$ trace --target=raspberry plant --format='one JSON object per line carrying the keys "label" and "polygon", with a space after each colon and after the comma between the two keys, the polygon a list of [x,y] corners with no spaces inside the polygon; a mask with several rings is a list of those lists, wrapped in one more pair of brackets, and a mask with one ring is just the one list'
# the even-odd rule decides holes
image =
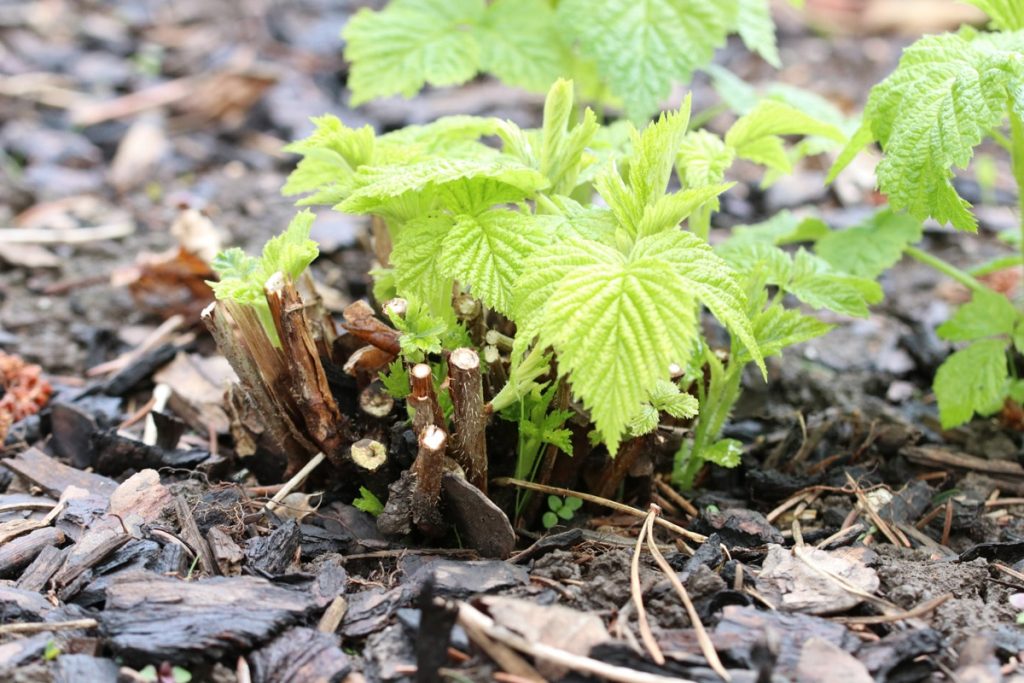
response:
{"label": "raspberry plant", "polygon": [[[777,172],[788,172],[794,157],[781,136],[800,134],[843,142],[842,132],[779,101],[765,101],[737,121],[723,137],[688,129],[689,101],[640,130],[630,127],[623,143],[619,125],[601,126],[592,111],[575,109],[572,83],[562,80],[548,91],[542,129],[528,130],[494,118],[452,117],[378,136],[368,128],[352,130],[333,117],[318,118],[316,132],[289,148],[303,156],[284,192],[305,195],[300,204],[329,204],[346,213],[371,215],[386,226],[393,246],[388,265],[376,270],[378,299],[402,296],[417,319],[429,315],[434,341],[418,347],[440,353],[448,329],[461,327],[452,298],[472,297],[483,304],[489,335],[508,338],[507,381],[490,399],[490,410],[520,423],[520,476],[534,472],[540,447],[547,443],[569,451],[568,435],[560,425],[574,413],[553,405],[553,390],[563,382],[594,425],[594,435],[614,455],[622,442],[656,430],[663,414],[679,420],[697,417],[697,435],[680,453],[680,483],[688,484],[706,458],[730,466],[738,462],[733,444],[718,445],[719,433],[738,395],[743,366],[752,363],[764,373],[764,356],[828,331],[828,325],[782,305],[785,291],[814,306],[862,316],[879,295],[877,285],[835,270],[810,254],[771,253],[769,268],[751,267],[750,257],[735,250],[718,255],[706,242],[718,196],[730,187],[725,174],[737,157],[753,161]],[[723,357],[712,351],[701,332],[701,309],[706,308],[731,335],[731,347]],[[400,365],[384,377],[387,387],[403,390]],[[487,135],[499,139],[500,150],[482,142]]]}
{"label": "raspberry plant", "polygon": [[[860,126],[830,172],[832,179],[866,146],[876,141],[885,154],[877,170],[878,184],[893,208],[906,211],[917,223],[929,217],[960,230],[975,231],[978,224],[970,205],[953,187],[954,169],[967,167],[977,146],[989,139],[1008,151],[1019,192],[1024,188],[1024,6],[1013,0],[968,0],[990,14],[993,32],[981,32],[968,26],[955,33],[925,37],[906,49],[896,71],[872,90]],[[1022,263],[1020,254],[965,272],[911,245],[921,237],[920,228],[899,220],[899,228],[847,231],[833,237],[833,254],[848,253],[847,259],[872,258],[873,250],[882,249],[895,258],[901,251],[943,272],[971,289],[974,298],[938,329],[940,338],[964,344],[939,367],[934,382],[941,424],[947,428],[963,424],[976,415],[991,415],[999,411],[1007,398],[1024,401],[1024,383],[1014,375],[1013,351],[1024,352],[1024,315],[1009,299],[986,288],[974,276]],[[1020,236],[1010,240],[1020,248]],[[896,261],[887,257],[885,267]]]}
{"label": "raspberry plant", "polygon": [[746,45],[776,67],[780,64],[768,0],[722,0],[714,3],[697,0],[494,0],[392,0],[383,11],[360,10],[344,28],[345,56],[353,64],[348,79],[353,106],[386,95],[412,96],[426,84],[442,87],[464,83],[483,71],[511,85],[542,92],[558,77],[571,75],[593,99],[621,102],[629,116],[638,122],[649,117],[668,94],[673,82],[687,82],[695,70],[706,66],[730,33],[738,33]]}

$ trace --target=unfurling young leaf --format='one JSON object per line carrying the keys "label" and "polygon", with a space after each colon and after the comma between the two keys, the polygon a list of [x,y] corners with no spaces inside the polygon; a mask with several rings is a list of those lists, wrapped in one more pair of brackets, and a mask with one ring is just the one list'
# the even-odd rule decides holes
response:
{"label": "unfurling young leaf", "polygon": [[281,273],[290,281],[296,281],[317,256],[319,252],[317,244],[308,237],[316,215],[306,209],[296,215],[285,232],[267,241],[260,258],[247,256],[240,249],[234,248],[220,254],[214,259],[212,266],[220,277],[219,281],[209,283],[218,299],[232,301],[255,309],[268,337],[275,346],[280,346],[280,341],[264,293],[266,282],[276,273]]}

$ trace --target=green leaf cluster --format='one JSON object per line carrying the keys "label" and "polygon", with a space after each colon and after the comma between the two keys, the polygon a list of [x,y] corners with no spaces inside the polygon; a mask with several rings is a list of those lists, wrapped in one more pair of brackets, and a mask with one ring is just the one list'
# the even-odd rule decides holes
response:
{"label": "green leaf cluster", "polygon": [[552,495],[547,498],[548,511],[543,514],[542,521],[545,529],[551,529],[559,523],[559,520],[569,521],[573,519],[576,511],[581,507],[583,503],[582,499],[570,496],[563,499]]}
{"label": "green leaf cluster", "polygon": [[597,97],[622,102],[633,121],[647,119],[669,95],[673,83],[688,81],[695,70],[706,65],[732,32],[739,35],[747,46],[775,66],[780,66],[773,25],[767,0],[722,0],[712,3],[695,0],[558,0],[495,0],[393,0],[381,11],[360,10],[348,23],[343,32],[346,58],[352,63],[349,79],[353,105],[389,95],[412,96],[425,85],[448,86],[464,83],[483,71],[511,85],[542,92],[559,76],[572,77]]}

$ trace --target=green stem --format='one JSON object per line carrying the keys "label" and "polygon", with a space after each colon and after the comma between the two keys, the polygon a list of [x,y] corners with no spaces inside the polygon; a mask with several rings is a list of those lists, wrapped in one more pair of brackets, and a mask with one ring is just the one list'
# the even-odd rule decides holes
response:
{"label": "green stem", "polygon": [[1021,237],[1021,243],[1019,248],[1024,256],[1024,121],[1015,111],[1012,102],[1009,107],[1009,115],[1011,131],[1011,157],[1013,174],[1018,190],[1018,202]]}
{"label": "green stem", "polygon": [[731,363],[726,367],[707,349],[706,354],[710,375],[706,392],[700,391],[701,409],[692,441],[683,445],[677,455],[677,467],[674,478],[677,485],[684,489],[691,488],[695,477],[705,462],[703,452],[717,441],[740,393],[743,365],[738,363]]}
{"label": "green stem", "polygon": [[987,287],[971,275],[959,268],[940,258],[913,246],[909,246],[904,249],[905,254],[923,264],[933,268],[958,282],[974,292],[986,293],[990,291]]}

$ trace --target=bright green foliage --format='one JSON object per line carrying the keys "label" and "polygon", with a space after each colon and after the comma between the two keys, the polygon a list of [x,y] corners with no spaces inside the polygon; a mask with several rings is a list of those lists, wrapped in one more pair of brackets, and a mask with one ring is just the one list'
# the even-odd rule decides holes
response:
{"label": "bright green foliage", "polygon": [[725,145],[733,149],[738,156],[779,172],[787,173],[792,170],[792,160],[786,150],[781,136],[794,134],[818,136],[840,143],[845,142],[846,137],[842,130],[833,125],[822,121],[782,101],[766,99],[755,106],[753,110],[738,119],[725,136]]}
{"label": "bright green foliage", "polygon": [[620,100],[634,121],[648,118],[669,94],[673,82],[687,82],[694,71],[708,64],[729,33],[738,33],[746,45],[776,67],[780,64],[767,0],[724,0],[712,3],[695,0],[560,0],[555,10],[547,0],[393,0],[381,11],[360,10],[342,31],[346,41],[345,56],[352,64],[349,79],[353,105],[388,95],[412,96],[425,85],[444,86],[462,84],[482,72],[491,73],[508,84],[542,92],[559,76],[572,76],[592,96]]}
{"label": "bright green foliage", "polygon": [[1000,30],[1009,31],[1024,30],[1024,5],[1017,0],[965,0],[986,12],[992,19],[993,27]]}
{"label": "bright green foliage", "polygon": [[821,321],[814,317],[793,309],[788,309],[778,303],[773,303],[755,317],[753,323],[755,337],[765,357],[781,354],[784,348],[822,336],[832,329],[832,325]]}
{"label": "bright green foliage", "polygon": [[[966,27],[957,33],[925,37],[905,50],[897,70],[873,89],[864,113],[862,127],[833,167],[833,177],[866,145],[876,140],[886,154],[877,171],[879,186],[895,209],[905,209],[919,221],[929,217],[963,230],[975,230],[976,222],[968,202],[958,195],[951,182],[954,168],[965,168],[972,157],[973,149],[1006,119],[1008,109],[1018,117],[1024,112],[1024,61],[1019,57],[1024,47],[1024,32],[985,34]],[[998,14],[997,22],[1007,26],[1016,25],[1020,4],[997,1],[977,3]]]}
{"label": "bright green foliage", "polygon": [[405,315],[389,315],[390,319],[395,328],[401,333],[399,340],[402,357],[412,363],[422,362],[431,354],[438,354],[445,349],[453,349],[472,344],[462,326],[433,314],[428,306],[415,300],[409,300]]}
{"label": "bright green foliage", "polygon": [[719,253],[738,270],[743,272],[756,273],[763,277],[765,284],[776,286],[813,308],[829,310],[853,317],[867,317],[869,305],[881,301],[883,294],[880,286],[873,280],[846,274],[833,268],[825,261],[801,248],[792,256],[768,243],[739,240],[735,242],[728,242],[719,249]]}
{"label": "bright green foliage", "polygon": [[581,507],[583,503],[582,499],[570,496],[563,499],[552,495],[547,498],[548,511],[543,515],[542,520],[545,529],[550,529],[556,526],[560,520],[568,521],[572,520],[577,510]]}
{"label": "bright green foliage", "polygon": [[995,292],[976,292],[970,302],[960,307],[954,316],[938,327],[937,332],[940,337],[949,341],[969,341],[987,337],[1013,334],[1018,315],[1017,311],[1011,302],[1004,296]]}
{"label": "bright green foliage", "polygon": [[967,422],[974,414],[991,415],[1001,408],[1009,389],[1009,380],[1005,342],[997,339],[986,339],[974,343],[950,355],[937,371],[934,382],[934,389],[939,406],[940,421],[945,429]]}
{"label": "bright green foliage", "polygon": [[384,509],[384,505],[374,493],[365,487],[359,486],[360,496],[354,499],[352,505],[361,511],[366,512],[376,517],[382,513]]}
{"label": "bright green foliage", "polygon": [[922,227],[919,221],[907,215],[884,210],[877,213],[864,224],[841,231],[830,232],[816,242],[815,252],[837,270],[865,278],[875,278],[899,261],[906,246],[914,244],[922,238]]}
{"label": "bright green foliage", "polygon": [[573,33],[582,54],[596,63],[598,72],[614,94],[622,98],[630,117],[639,120],[649,115],[668,94],[674,80],[688,80],[694,70],[710,61],[716,49],[723,45],[728,31],[726,12],[710,3],[693,0],[608,0],[597,3],[586,0],[562,0],[557,10],[561,25]]}
{"label": "bright green foliage", "polygon": [[395,360],[388,366],[388,371],[380,373],[379,378],[384,388],[390,396],[397,400],[405,399],[411,392],[410,378],[407,369],[403,360],[399,358]]}
{"label": "bright green foliage", "polygon": [[[724,175],[734,158],[762,149],[761,157],[780,167],[783,159],[763,150],[783,150],[780,136],[801,133],[839,137],[839,129],[812,120],[780,102],[757,108],[741,118],[725,138],[687,132],[690,101],[639,131],[629,124],[601,128],[590,110],[575,114],[572,83],[559,80],[548,92],[541,129],[525,131],[509,121],[456,117],[366,140],[329,118],[319,120],[316,134],[295,146],[311,169],[299,168],[290,180],[287,191],[328,198],[340,211],[373,214],[385,223],[392,236],[391,270],[384,271],[396,294],[411,302],[405,317],[397,320],[405,361],[426,360],[451,346],[446,336],[455,330],[452,294],[468,293],[516,325],[507,383],[491,400],[492,410],[520,424],[518,476],[530,476],[548,444],[569,452],[569,432],[562,427],[570,412],[551,409],[555,389],[565,384],[588,412],[600,437],[613,455],[623,438],[654,430],[662,413],[684,420],[695,416],[700,400],[670,381],[671,367],[698,367],[708,347],[701,337],[700,312],[705,306],[731,334],[735,373],[750,361],[765,371],[756,322],[770,352],[828,329],[822,323],[768,307],[762,289],[773,282],[816,305],[860,315],[877,296],[870,283],[832,269],[823,260],[803,251],[794,258],[778,250],[779,272],[753,286],[708,246],[705,233],[719,194],[729,187]],[[323,146],[337,153],[340,181],[315,169]],[[406,392],[403,368],[395,365],[382,379],[398,396]],[[482,144],[479,138],[494,134],[503,142],[500,150]],[[736,392],[704,394],[732,405]],[[691,20],[713,10],[701,5]],[[668,192],[676,174],[682,188]],[[732,462],[727,448],[719,460]],[[560,381],[548,382],[553,370]],[[680,228],[688,220],[693,231]]]}
{"label": "bright green foliage", "polygon": [[638,436],[652,432],[657,428],[661,411],[675,418],[684,419],[696,416],[698,412],[698,403],[696,398],[690,394],[682,392],[674,382],[663,380],[659,380],[648,394],[648,398],[639,412],[629,421],[628,430],[631,436]]}
{"label": "bright green foliage", "polygon": [[[628,254],[595,242],[571,240],[538,254],[527,265],[525,275],[518,281],[519,317],[537,316],[539,344],[555,348],[560,373],[569,374],[574,393],[589,410],[600,433],[612,452],[616,451],[625,427],[646,400],[646,388],[668,378],[671,363],[685,364],[697,345],[698,329],[694,313],[695,300],[688,280],[678,271],[688,264],[684,261],[670,262],[655,255],[659,247],[671,248],[691,258],[715,259],[707,246],[686,234],[676,232],[639,240]],[[730,274],[724,263],[714,262],[709,269],[726,282]]]}
{"label": "bright green foliage", "polygon": [[551,6],[542,0],[499,0],[489,5],[483,0],[395,0],[381,13],[363,9],[349,21],[343,32],[346,43],[345,56],[353,63],[349,78],[353,106],[374,98],[398,94],[409,98],[425,85],[446,86],[464,83],[481,71],[489,71],[510,84],[541,91],[563,72],[566,56],[556,31]]}
{"label": "bright green foliage", "polygon": [[264,294],[265,283],[276,273],[281,273],[290,281],[295,282],[317,256],[319,252],[317,244],[308,237],[315,215],[307,210],[299,213],[291,222],[286,231],[267,242],[260,258],[248,256],[240,248],[233,248],[221,253],[214,259],[212,266],[221,280],[209,283],[218,299],[227,300],[256,309],[267,335],[276,347],[280,343]]}
{"label": "bright green foliage", "polygon": [[999,410],[1008,396],[1013,398],[1017,391],[1017,386],[1012,384],[1008,373],[1007,352],[1017,345],[1024,320],[1012,303],[1004,296],[995,292],[979,291],[974,293],[972,300],[958,309],[954,315],[936,330],[941,338],[956,342],[971,342],[968,346],[952,354],[938,369],[933,386],[939,406],[940,421],[945,429],[969,421],[974,414],[989,415]]}

